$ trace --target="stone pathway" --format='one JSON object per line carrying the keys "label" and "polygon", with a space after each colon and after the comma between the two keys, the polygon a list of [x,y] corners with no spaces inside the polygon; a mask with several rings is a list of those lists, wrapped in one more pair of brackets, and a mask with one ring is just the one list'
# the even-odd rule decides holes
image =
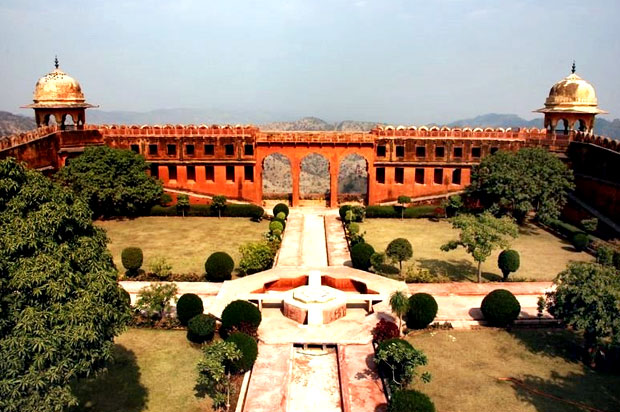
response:
{"label": "stone pathway", "polygon": [[325,227],[328,262],[329,266],[351,266],[350,255],[347,242],[337,210],[335,210],[326,214],[324,220]]}
{"label": "stone pathway", "polygon": [[338,350],[342,395],[343,411],[352,412],[385,412],[387,407],[382,384],[379,379],[374,361],[374,350],[372,344],[364,345],[339,345]]}
{"label": "stone pathway", "polygon": [[242,411],[253,412],[287,412],[286,406],[288,397],[287,391],[290,371],[292,351],[291,345],[271,345],[259,344],[258,356],[253,368],[251,378],[249,383],[244,406]]}

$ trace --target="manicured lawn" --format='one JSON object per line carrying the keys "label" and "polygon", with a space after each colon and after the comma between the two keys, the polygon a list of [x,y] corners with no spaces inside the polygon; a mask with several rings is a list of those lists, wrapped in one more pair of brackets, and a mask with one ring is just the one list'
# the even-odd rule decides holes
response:
{"label": "manicured lawn", "polygon": [[[433,273],[442,274],[456,281],[463,280],[476,281],[476,269],[472,257],[462,248],[447,252],[440,251],[440,246],[453,239],[458,239],[458,231],[453,229],[448,221],[443,220],[436,222],[426,219],[367,219],[361,226],[361,232],[366,232],[365,239],[377,250],[384,251],[390,241],[399,237],[407,238],[413,246],[413,257],[422,267],[430,269]],[[594,259],[584,252],[576,252],[570,244],[533,225],[528,225],[520,228],[520,236],[512,242],[511,248],[517,250],[521,257],[521,265],[518,271],[509,276],[514,279],[543,281],[544,280],[553,280],[558,273],[563,270],[570,261],[589,261]],[[501,251],[497,250],[482,264],[483,277],[489,280],[499,280],[502,275],[497,266],[497,257]]]}
{"label": "manicured lawn", "polygon": [[194,392],[197,376],[196,366],[202,352],[188,343],[184,331],[172,331],[137,329],[130,329],[116,339],[114,361],[108,366],[108,371],[93,379],[81,382],[77,387],[77,392],[80,403],[79,411],[108,412],[186,412],[212,411],[210,398],[196,398]]}
{"label": "manicured lawn", "polygon": [[148,270],[149,264],[154,258],[163,257],[171,264],[173,273],[204,273],[204,263],[210,254],[217,251],[224,251],[231,255],[237,266],[240,258],[239,246],[245,242],[262,240],[262,234],[268,231],[268,221],[254,222],[247,218],[177,217],[142,217],[137,219],[98,221],[97,225],[105,229],[110,240],[108,247],[112,254],[119,271],[124,271],[121,261],[121,253],[124,248],[130,246],[136,246],[142,248],[144,255],[143,269]]}
{"label": "manicured lawn", "polygon": [[432,380],[427,385],[417,381],[413,387],[428,394],[434,402],[438,411],[476,412],[483,411],[526,412],[578,412],[582,409],[540,396],[512,383],[497,380],[508,377],[517,378],[530,387],[564,399],[579,402],[608,412],[620,410],[620,376],[595,372],[577,360],[577,351],[573,335],[566,331],[523,330],[510,333],[503,330],[486,329],[471,331],[447,331],[427,332],[407,338],[415,347],[424,351],[429,363],[426,368],[432,375]]}

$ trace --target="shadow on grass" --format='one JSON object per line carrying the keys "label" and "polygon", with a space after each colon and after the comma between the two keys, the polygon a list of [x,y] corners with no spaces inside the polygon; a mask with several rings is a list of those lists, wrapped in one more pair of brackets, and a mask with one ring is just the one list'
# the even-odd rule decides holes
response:
{"label": "shadow on grass", "polygon": [[525,223],[525,224],[518,226],[519,235],[522,236],[536,236],[540,235],[540,233],[541,229],[540,229],[533,224],[531,223]]}
{"label": "shadow on grass", "polygon": [[579,363],[582,358],[583,351],[582,349],[581,340],[577,334],[569,330],[549,329],[514,329],[510,331],[513,336],[526,346],[527,350],[533,353],[550,357],[559,357],[570,363]]}
{"label": "shadow on grass", "polygon": [[586,369],[583,374],[579,373],[569,373],[565,375],[552,370],[550,379],[546,379],[533,375],[526,375],[520,379],[520,383],[510,382],[516,394],[517,398],[532,405],[540,412],[560,412],[601,411],[610,412],[620,410],[620,392],[618,392],[619,377],[610,377]]}
{"label": "shadow on grass", "polygon": [[463,281],[467,280],[472,281],[476,281],[476,268],[470,261],[463,259],[458,261],[454,260],[424,259],[418,259],[417,262],[419,263],[420,267],[429,270],[433,275],[440,276],[447,276],[452,281]]}
{"label": "shadow on grass", "polygon": [[73,385],[73,391],[79,402],[78,406],[69,410],[72,412],[84,411],[95,412],[139,412],[145,410],[148,397],[148,390],[140,383],[140,372],[134,352],[118,344],[113,347],[113,357],[107,366],[107,369],[94,377],[81,380]]}

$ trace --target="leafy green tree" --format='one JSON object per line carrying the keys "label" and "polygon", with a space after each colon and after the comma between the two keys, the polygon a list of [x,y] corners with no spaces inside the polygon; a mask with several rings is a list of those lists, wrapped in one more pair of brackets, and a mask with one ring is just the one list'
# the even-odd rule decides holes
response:
{"label": "leafy green tree", "polygon": [[407,206],[411,201],[411,197],[402,195],[400,196],[399,196],[397,200],[398,206],[400,208],[401,212],[401,220],[405,219],[404,218],[404,212]]}
{"label": "leafy green tree", "polygon": [[86,200],[92,210],[95,217],[126,216],[135,216],[146,212],[154,205],[160,202],[163,193],[162,182],[146,174],[148,166],[144,158],[140,155],[128,150],[115,149],[105,146],[87,147],[83,154],[73,160],[56,174],[58,181],[67,186]]}
{"label": "leafy green tree", "polygon": [[221,218],[221,214],[227,204],[227,198],[223,195],[216,195],[212,197],[212,202],[210,207],[218,212],[218,218]]}
{"label": "leafy green tree", "polygon": [[199,374],[197,381],[198,387],[201,392],[205,393],[212,398],[214,407],[219,408],[230,405],[230,379],[232,363],[241,359],[242,354],[235,343],[224,341],[219,341],[203,348],[203,356],[197,366]]}
{"label": "leafy green tree", "polygon": [[516,238],[518,235],[518,228],[511,218],[507,217],[497,218],[492,215],[488,212],[485,212],[477,216],[466,214],[460,215],[451,219],[453,228],[460,230],[459,239],[448,242],[440,247],[442,251],[449,251],[455,249],[460,246],[464,247],[477,263],[477,280],[481,283],[481,264],[490,256],[494,249],[509,247],[509,237]]}
{"label": "leafy green tree", "polygon": [[190,205],[189,196],[185,194],[179,194],[177,197],[177,202],[176,206],[178,211],[182,212],[182,217],[185,217],[186,212],[190,210]]}
{"label": "leafy green tree", "polygon": [[123,330],[130,317],[130,309],[124,292],[117,284],[118,275],[106,246],[106,234],[92,223],[92,212],[84,201],[73,193],[12,159],[0,160],[0,410],[8,412],[56,412],[78,403],[69,385],[74,379],[94,374],[101,369],[112,354],[113,338]]}
{"label": "leafy green tree", "polygon": [[597,230],[598,226],[598,219],[596,218],[591,218],[589,219],[582,219],[580,223],[581,223],[582,227],[589,233],[593,233]]}
{"label": "leafy green tree", "polygon": [[[375,353],[375,361],[379,367],[385,372],[389,380],[388,384],[394,389],[399,389],[407,387],[418,375],[417,367],[427,365],[427,357],[423,352],[414,348],[410,343],[405,340],[396,338],[385,340],[379,344]],[[431,376],[429,372],[425,372],[420,375],[421,380],[426,383],[431,381]]]}
{"label": "leafy green tree", "polygon": [[155,283],[140,289],[136,303],[136,308],[146,313],[150,317],[157,314],[161,320],[171,309],[171,302],[177,292],[177,286],[173,283]]}
{"label": "leafy green tree", "polygon": [[547,294],[547,307],[550,314],[576,330],[583,332],[586,346],[593,354],[600,344],[606,340],[616,344],[620,344],[620,272],[613,267],[600,265],[596,263],[574,262],[558,275],[555,281],[556,289],[552,292]]}
{"label": "leafy green tree", "polygon": [[464,207],[464,203],[460,195],[453,195],[448,197],[445,201],[442,202],[441,207],[444,209],[447,216],[445,217],[453,217]]}
{"label": "leafy green tree", "polygon": [[574,188],[572,171],[558,158],[544,149],[538,148],[524,148],[515,153],[500,151],[491,156],[484,158],[480,164],[472,169],[471,184],[468,188],[468,192],[481,200],[486,207],[501,212],[507,212],[519,220],[523,220],[528,212],[534,210],[536,214],[536,218],[542,221],[548,221],[558,217],[566,201],[567,193]]}
{"label": "leafy green tree", "polygon": [[386,255],[394,261],[399,261],[399,272],[402,273],[402,262],[410,259],[413,255],[413,251],[411,243],[407,239],[403,238],[398,238],[391,241],[388,245],[386,249]]}
{"label": "leafy green tree", "polygon": [[406,294],[402,291],[398,290],[393,292],[390,296],[389,303],[392,311],[398,316],[399,322],[399,331],[403,332],[402,331],[402,318],[407,312],[409,308],[409,299]]}

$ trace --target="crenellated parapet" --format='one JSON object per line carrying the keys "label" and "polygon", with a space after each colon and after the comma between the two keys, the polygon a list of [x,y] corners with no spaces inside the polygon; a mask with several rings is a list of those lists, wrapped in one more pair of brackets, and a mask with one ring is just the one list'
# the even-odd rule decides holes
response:
{"label": "crenellated parapet", "polygon": [[259,130],[256,126],[250,125],[175,125],[167,124],[165,125],[87,125],[85,129],[97,129],[105,136],[121,136],[125,135],[134,136],[210,136],[216,135],[231,136],[238,136],[255,135]]}
{"label": "crenellated parapet", "polygon": [[584,143],[588,143],[604,148],[620,153],[620,140],[613,139],[608,137],[598,135],[594,135],[587,133],[576,133],[574,139],[575,141]]}
{"label": "crenellated parapet", "polygon": [[388,137],[436,138],[462,138],[495,139],[518,139],[522,140],[533,139],[547,139],[547,130],[535,128],[505,128],[477,127],[473,128],[467,127],[462,128],[456,127],[453,128],[445,126],[441,127],[437,126],[391,126],[393,125],[381,126],[378,125],[369,132],[375,136]]}
{"label": "crenellated parapet", "polygon": [[61,129],[56,125],[50,125],[37,128],[27,132],[18,133],[0,138],[0,151],[11,149],[21,145],[27,144],[34,141],[58,132]]}

